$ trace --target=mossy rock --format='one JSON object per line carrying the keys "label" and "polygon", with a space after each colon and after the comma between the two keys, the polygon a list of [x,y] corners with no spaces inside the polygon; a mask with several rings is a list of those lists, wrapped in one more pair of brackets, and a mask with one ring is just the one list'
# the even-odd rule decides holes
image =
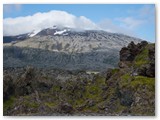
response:
{"label": "mossy rock", "polygon": [[39,103],[35,102],[26,101],[22,104],[24,105],[28,108],[35,108],[35,109],[39,107]]}
{"label": "mossy rock", "polygon": [[150,86],[154,88],[155,86],[155,78],[153,78],[142,76],[131,76],[130,74],[126,74],[122,76],[121,77],[121,82],[120,80],[119,84],[121,87],[125,87],[126,86],[131,87],[136,89],[137,87],[141,85],[145,85]]}
{"label": "mossy rock", "polygon": [[142,51],[141,53],[137,55],[134,61],[135,68],[136,67],[140,67],[142,65],[148,64],[149,63],[149,59],[148,56],[149,50],[148,49],[149,45],[147,45]]}
{"label": "mossy rock", "polygon": [[58,105],[57,102],[46,102],[43,104],[50,108],[54,108]]}
{"label": "mossy rock", "polygon": [[3,111],[4,115],[7,115],[10,110],[13,109],[15,101],[16,101],[16,98],[14,96],[10,96],[12,97],[9,97],[9,99],[4,101],[3,104]]}
{"label": "mossy rock", "polygon": [[112,74],[114,74],[120,71],[119,70],[118,68],[114,68],[116,69],[112,69]]}

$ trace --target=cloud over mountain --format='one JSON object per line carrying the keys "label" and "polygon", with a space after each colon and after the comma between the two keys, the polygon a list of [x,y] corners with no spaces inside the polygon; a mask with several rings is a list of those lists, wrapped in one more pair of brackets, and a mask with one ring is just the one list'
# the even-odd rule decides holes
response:
{"label": "cloud over mountain", "polygon": [[78,17],[69,13],[68,13],[64,11],[60,11],[55,10],[48,12],[44,13],[40,13],[40,12],[35,14],[31,16],[20,17],[14,18],[8,18],[4,19],[3,23],[4,29],[3,28],[4,35],[15,35],[22,34],[30,32],[34,30],[41,29],[39,30],[51,27],[54,25],[66,27],[69,27],[77,29],[84,29],[88,30],[92,29],[92,30],[96,29],[100,29],[96,24],[89,19],[83,16]]}
{"label": "cloud over mountain", "polygon": [[[109,13],[97,12],[94,15],[94,11],[91,16],[83,13],[85,10],[80,14],[85,16],[78,16],[76,13],[74,14],[69,13],[65,11],[55,10],[49,9],[53,11],[43,12],[39,12],[32,15],[31,15],[27,13],[28,17],[23,14],[27,11],[25,11],[21,8],[24,8],[24,5],[16,4],[5,4],[3,7],[4,16],[5,16],[3,20],[3,35],[6,36],[12,36],[26,33],[35,31],[39,31],[43,29],[51,27],[55,25],[59,27],[67,27],[74,28],[77,30],[103,30],[108,32],[119,33],[120,33],[140,38],[148,40],[154,41],[155,33],[155,7],[151,5],[144,5],[141,7],[137,9],[130,8],[126,8],[125,10],[121,11],[121,14],[115,13]],[[11,16],[15,18],[8,18],[8,16]],[[14,13],[18,14],[15,16],[10,14],[16,14]],[[15,17],[20,15],[24,15],[20,17]],[[110,17],[113,15],[111,14],[114,14],[114,17]],[[127,14],[123,15],[122,12]],[[105,13],[105,17],[101,17],[104,15]],[[98,19],[98,16],[102,16],[100,17]]]}

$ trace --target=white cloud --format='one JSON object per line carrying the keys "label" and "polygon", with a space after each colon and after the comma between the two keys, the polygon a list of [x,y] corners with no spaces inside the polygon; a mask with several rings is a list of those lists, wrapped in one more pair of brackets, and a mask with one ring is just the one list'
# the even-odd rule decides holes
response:
{"label": "white cloud", "polygon": [[104,19],[106,20],[102,20],[102,21],[98,23],[99,27],[104,30],[107,31],[115,33],[121,33],[133,36],[134,34],[134,33],[131,29],[127,28],[125,28],[119,25],[120,24],[116,25],[113,20],[109,19]]}
{"label": "white cloud", "polygon": [[[34,31],[35,30],[39,30],[51,27],[55,25],[60,26],[75,28],[78,30],[84,30],[82,29],[93,30],[104,30],[110,32],[128,34],[126,35],[136,36],[135,33],[136,30],[143,25],[147,24],[148,20],[149,19],[143,19],[145,18],[144,16],[148,17],[147,16],[146,12],[149,11],[152,13],[149,14],[153,13],[153,8],[152,12],[149,10],[151,10],[151,7],[145,6],[138,10],[139,15],[137,16],[143,16],[137,18],[134,16],[123,17],[121,18],[109,19],[107,18],[103,20],[98,23],[95,23],[89,19],[83,16],[80,16],[78,17],[72,14],[68,13],[64,11],[53,10],[49,12],[42,13],[40,12],[30,16],[21,17],[13,18],[5,18],[3,21],[3,32],[5,36],[10,35],[15,35],[22,34]],[[7,7],[14,7],[12,6],[8,6],[7,4]],[[7,11],[7,9],[9,10],[11,8],[6,8]],[[18,5],[16,8],[18,9]]]}
{"label": "white cloud", "polygon": [[31,16],[20,17],[14,18],[8,18],[4,19],[3,24],[4,28],[3,26],[4,35],[15,35],[22,34],[30,32],[34,30],[48,28],[48,27],[52,27],[53,25],[69,27],[73,28],[82,29],[99,29],[99,27],[93,22],[87,18],[83,16],[77,17],[64,11],[58,11],[54,10],[49,12],[43,13],[37,13]]}
{"label": "white cloud", "polygon": [[131,29],[132,30],[140,26],[141,25],[146,23],[146,20],[142,19],[136,19],[132,17],[127,17],[123,18],[117,18],[116,20],[121,22],[120,25],[121,26],[125,28]]}

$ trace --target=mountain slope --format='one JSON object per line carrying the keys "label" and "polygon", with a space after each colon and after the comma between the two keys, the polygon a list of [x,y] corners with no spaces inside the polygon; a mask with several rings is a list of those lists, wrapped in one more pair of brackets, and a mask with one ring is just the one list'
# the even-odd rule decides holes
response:
{"label": "mountain slope", "polygon": [[120,34],[110,33],[103,31],[88,30],[84,31],[77,31],[70,28],[58,28],[54,26],[53,28],[49,28],[39,31],[35,31],[31,33],[28,33],[28,37],[25,40],[8,43],[3,43],[4,49],[4,67],[20,67],[30,65],[37,67],[43,67],[45,66],[51,68],[56,68],[72,70],[88,70],[101,71],[106,69],[115,67],[117,64],[117,60],[119,59],[119,55],[118,51],[130,42],[133,41],[137,43],[141,41],[141,39],[136,38]]}
{"label": "mountain slope", "polygon": [[41,30],[40,32],[30,33],[28,34],[28,38],[30,35],[30,38],[25,40],[26,41],[22,41],[12,44],[13,43],[8,44],[4,44],[4,46],[6,45],[10,45],[20,47],[24,47],[37,48],[46,50],[63,52],[72,53],[78,53],[96,51],[96,50],[101,51],[107,51],[107,49],[114,49],[118,50],[122,47],[133,41],[136,43],[141,41],[141,39],[136,38],[120,34],[113,33],[109,33],[104,31],[97,31],[93,30],[81,31],[76,31],[69,28],[57,29],[59,28],[49,28],[47,29]]}

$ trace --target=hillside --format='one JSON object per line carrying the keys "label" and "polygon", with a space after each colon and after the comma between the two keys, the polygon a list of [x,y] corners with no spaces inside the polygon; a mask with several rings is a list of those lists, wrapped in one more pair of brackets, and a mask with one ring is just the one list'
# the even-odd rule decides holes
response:
{"label": "hillside", "polygon": [[151,116],[155,115],[155,45],[142,41],[141,43],[135,44],[132,42],[126,47],[122,48],[119,53],[120,59],[117,68],[109,69],[105,72],[96,74],[92,73],[90,74],[85,71],[74,71],[55,69],[41,68],[31,67],[4,67],[4,90],[3,99],[4,105],[3,109],[4,115],[44,115],[134,115],[138,115]]}
{"label": "hillside", "polygon": [[3,56],[4,62],[4,67],[25,67],[28,65],[40,68],[44,68],[45,67],[54,69],[77,70],[99,71],[103,71],[108,68],[112,68],[117,67],[119,56],[119,50],[123,47],[128,45],[132,41],[138,43],[143,40],[136,38],[121,34],[114,33],[110,33],[105,31],[95,30],[86,30],[80,31],[69,28],[61,28],[55,27],[51,28],[44,29],[40,31],[35,31],[21,35],[13,36],[4,36],[3,52],[4,52]]}

